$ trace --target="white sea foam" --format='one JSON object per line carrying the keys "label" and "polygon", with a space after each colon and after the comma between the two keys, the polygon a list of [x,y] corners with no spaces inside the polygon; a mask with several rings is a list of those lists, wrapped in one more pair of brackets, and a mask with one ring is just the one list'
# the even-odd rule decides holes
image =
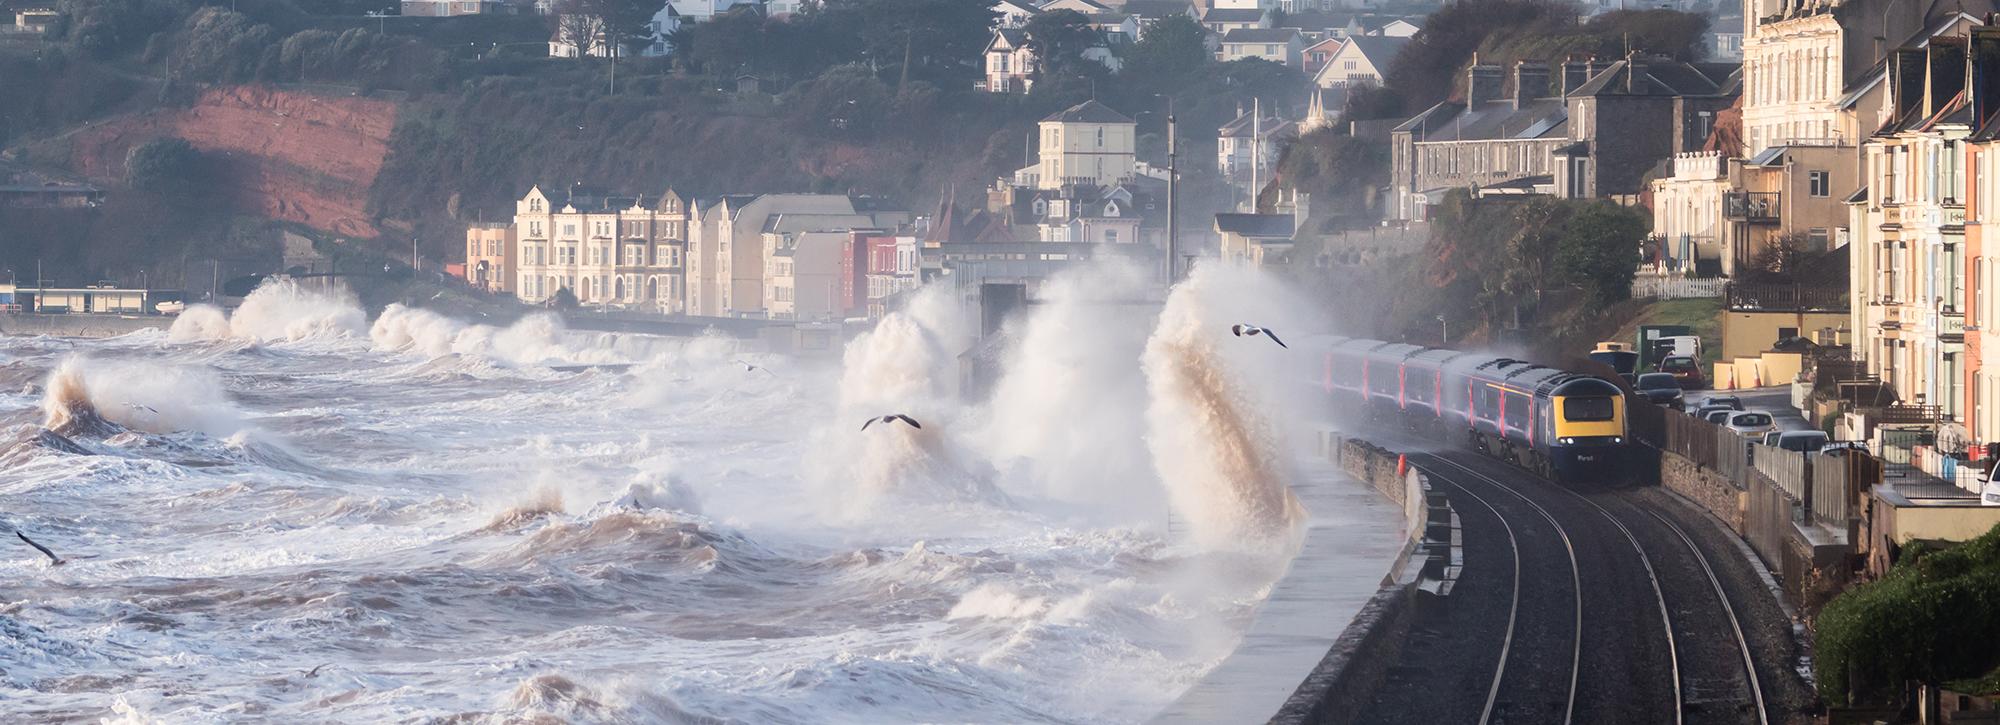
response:
{"label": "white sea foam", "polygon": [[209,305],[197,304],[184,311],[169,330],[169,338],[176,341],[213,340],[233,338],[257,341],[294,341],[306,339],[361,336],[367,331],[367,319],[353,293],[342,282],[307,284],[285,276],[263,282],[228,316],[226,325],[221,322],[222,310]]}
{"label": "white sea foam", "polygon": [[[1149,717],[1222,657],[1267,580],[1197,573],[1210,555],[1168,543],[1158,526],[1132,527],[1198,481],[1173,474],[1144,437],[1189,438],[1159,418],[1187,400],[1256,393],[1252,359],[1201,350],[1187,324],[1212,331],[1220,313],[1170,310],[1146,348],[1153,311],[1102,306],[1136,283],[1113,270],[1053,285],[1007,357],[1006,400],[975,407],[958,398],[959,360],[974,327],[956,297],[933,290],[849,345],[838,363],[756,354],[721,336],[677,340],[568,331],[546,315],[495,328],[394,306],[369,326],[293,284],[260,289],[234,317],[190,309],[169,340],[136,338],[12,349],[29,380],[46,379],[39,413],[47,423],[102,418],[104,436],[76,438],[98,456],[52,445],[13,461],[1,481],[10,518],[73,560],[57,570],[24,556],[0,557],[12,604],[0,620],[0,647],[0,720],[496,720],[843,722],[962,721],[1135,721]],[[1260,442],[1218,459],[1212,447],[1187,446],[1204,481],[1247,470],[1261,487],[1283,468],[1254,458],[1283,452]],[[1211,498],[1236,507],[1198,530],[1270,532],[1269,491],[1248,485]],[[1189,429],[1254,442],[1260,407],[1231,403],[1242,425],[1189,424]],[[599,358],[640,363],[627,372],[550,373],[529,366]],[[1238,386],[1184,386],[1189,365],[1220,371]],[[924,425],[859,427],[865,418],[904,412]],[[307,342],[218,348],[178,341],[226,339]],[[34,416],[35,399],[11,396],[0,415]],[[1050,430],[1004,430],[1056,419]]]}

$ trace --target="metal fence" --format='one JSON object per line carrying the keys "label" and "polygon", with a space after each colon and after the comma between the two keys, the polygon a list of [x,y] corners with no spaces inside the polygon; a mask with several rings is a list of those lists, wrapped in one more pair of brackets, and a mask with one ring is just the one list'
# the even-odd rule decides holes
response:
{"label": "metal fence", "polygon": [[1696,278],[1657,276],[1640,276],[1634,278],[1631,287],[1631,296],[1635,299],[1657,298],[1662,299],[1722,298],[1728,285],[1728,280],[1718,278]]}

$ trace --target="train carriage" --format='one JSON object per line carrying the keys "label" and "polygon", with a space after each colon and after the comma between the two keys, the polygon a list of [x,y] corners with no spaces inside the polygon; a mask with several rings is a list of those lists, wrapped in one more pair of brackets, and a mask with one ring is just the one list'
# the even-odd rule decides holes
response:
{"label": "train carriage", "polygon": [[1395,410],[1413,425],[1426,428],[1441,426],[1462,434],[1473,447],[1553,479],[1572,482],[1606,482],[1620,478],[1626,458],[1625,402],[1619,387],[1601,379],[1509,358],[1363,339],[1329,338],[1315,341],[1321,360],[1320,380],[1333,405],[1364,404],[1375,410]]}

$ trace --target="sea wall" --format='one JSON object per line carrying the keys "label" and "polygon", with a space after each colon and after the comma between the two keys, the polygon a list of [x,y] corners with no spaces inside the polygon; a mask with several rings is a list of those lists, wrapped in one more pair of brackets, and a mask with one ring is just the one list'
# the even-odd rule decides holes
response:
{"label": "sea wall", "polygon": [[0,335],[43,336],[102,338],[118,336],[145,329],[166,329],[172,325],[174,318],[165,316],[92,314],[20,314],[0,315]]}
{"label": "sea wall", "polygon": [[1449,536],[1450,521],[1437,518],[1442,496],[1431,492],[1425,475],[1402,465],[1402,456],[1362,440],[1348,439],[1327,431],[1321,437],[1321,452],[1352,477],[1370,485],[1381,497],[1404,508],[1406,540],[1378,591],[1350,621],[1338,639],[1270,722],[1275,723],[1345,723],[1364,710],[1374,692],[1385,679],[1392,664],[1398,661],[1418,607],[1420,573],[1426,569],[1439,570],[1451,556]]}

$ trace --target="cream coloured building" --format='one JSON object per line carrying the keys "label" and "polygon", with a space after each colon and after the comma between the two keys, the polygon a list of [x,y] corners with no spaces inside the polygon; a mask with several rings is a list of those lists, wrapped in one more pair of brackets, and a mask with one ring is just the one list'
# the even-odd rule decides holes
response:
{"label": "cream coloured building", "polygon": [[669,314],[685,311],[683,271],[687,229],[687,207],[684,199],[670,190],[648,203],[642,196],[605,194],[581,187],[551,186],[553,193],[538,185],[517,201],[513,229],[517,249],[514,294],[524,302],[548,302],[560,289],[569,289],[582,305],[617,307]]}
{"label": "cream coloured building", "polygon": [[1923,47],[1899,49],[1890,59],[1887,83],[1890,99],[1880,120],[1882,129],[1862,149],[1868,189],[1849,201],[1854,235],[1849,262],[1855,299],[1852,314],[1857,350],[1867,356],[1869,371],[1895,390],[1903,402],[1939,406],[1945,419],[1965,423],[1965,328],[1967,260],[1964,255],[1967,190],[1972,187],[1966,175],[1967,145],[1975,126],[1965,97],[1966,45],[1964,37],[1937,37]]}
{"label": "cream coloured building", "polygon": [[1090,100],[1044,118],[1039,124],[1039,163],[1016,173],[1017,184],[1042,189],[1057,189],[1070,184],[1095,184],[1101,186],[1114,186],[1134,176],[1136,149],[1136,122],[1095,100]]}
{"label": "cream coloured building", "polygon": [[466,235],[466,255],[465,278],[474,287],[491,292],[512,292],[515,281],[515,266],[513,262],[516,251],[512,225],[503,221],[468,224]]}

